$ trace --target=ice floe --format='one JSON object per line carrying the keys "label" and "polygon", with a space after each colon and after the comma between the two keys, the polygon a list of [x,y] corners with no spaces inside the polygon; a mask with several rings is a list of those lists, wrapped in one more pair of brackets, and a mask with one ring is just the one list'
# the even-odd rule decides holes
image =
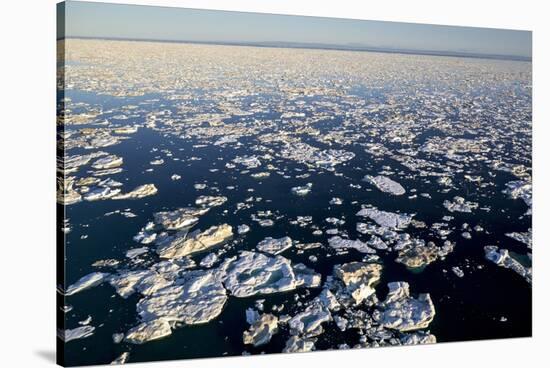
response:
{"label": "ice floe", "polygon": [[432,321],[435,316],[435,309],[429,294],[419,294],[418,298],[410,297],[409,284],[405,282],[392,282],[388,284],[389,292],[386,298],[379,308],[379,313],[375,314],[375,319],[384,327],[397,330],[403,332],[426,328]]}
{"label": "ice floe", "polygon": [[390,228],[402,229],[407,227],[411,223],[412,215],[405,214],[401,214],[389,212],[379,210],[375,208],[363,208],[355,215],[363,217],[367,217],[376,222],[380,226]]}
{"label": "ice floe", "polygon": [[391,194],[396,195],[402,195],[406,192],[402,185],[391,179],[385,176],[380,175],[376,176],[366,175],[363,180],[377,187],[380,191]]}
{"label": "ice floe", "polygon": [[499,266],[510,269],[514,271],[525,279],[528,283],[532,283],[532,269],[524,265],[514,258],[507,249],[500,249],[496,246],[484,246],[485,258],[489,260]]}
{"label": "ice floe", "polygon": [[287,236],[280,238],[276,239],[269,237],[266,238],[257,244],[256,249],[265,253],[269,253],[270,254],[275,255],[279,254],[292,247],[292,239]]}
{"label": "ice floe", "polygon": [[226,223],[218,226],[213,226],[203,232],[197,231],[184,237],[177,237],[171,241],[168,241],[164,243],[157,248],[157,252],[161,258],[178,258],[186,256],[193,253],[204,251],[225,242],[233,236],[232,227]]}
{"label": "ice floe", "polygon": [[281,256],[272,257],[256,252],[243,251],[237,258],[228,259],[220,265],[220,270],[223,274],[222,278],[227,289],[236,297],[248,297],[256,295],[267,294],[293,290],[299,287],[315,287],[319,285],[320,281],[320,274],[312,273],[307,277],[301,277],[307,275],[308,268],[300,269],[295,269],[289,260]]}
{"label": "ice floe", "polygon": [[259,316],[252,322],[250,328],[243,333],[243,344],[250,344],[257,347],[269,343],[272,337],[278,330],[278,318],[271,314],[266,313]]}

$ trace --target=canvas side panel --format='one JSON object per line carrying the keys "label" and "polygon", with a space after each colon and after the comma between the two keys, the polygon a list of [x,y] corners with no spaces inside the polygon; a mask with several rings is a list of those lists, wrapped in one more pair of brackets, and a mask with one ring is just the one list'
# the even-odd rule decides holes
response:
{"label": "canvas side panel", "polygon": [[63,292],[65,288],[65,241],[64,222],[65,218],[64,193],[65,182],[64,167],[65,150],[64,140],[65,88],[65,10],[65,2],[57,4],[56,14],[57,12],[56,21],[57,32],[56,39],[56,128],[56,160],[57,165],[56,170],[57,189],[56,220],[56,282],[57,286],[56,299],[56,324],[57,328],[56,347],[56,363],[65,367],[65,345],[63,341],[59,336],[65,331],[65,314],[63,310],[65,303]]}

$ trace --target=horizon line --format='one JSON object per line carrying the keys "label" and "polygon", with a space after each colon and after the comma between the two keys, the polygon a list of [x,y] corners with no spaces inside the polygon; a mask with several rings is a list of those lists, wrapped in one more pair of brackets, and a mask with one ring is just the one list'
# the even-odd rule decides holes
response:
{"label": "horizon line", "polygon": [[412,49],[403,49],[387,47],[362,45],[354,46],[350,44],[329,44],[309,42],[266,41],[207,41],[189,40],[142,38],[122,37],[100,36],[66,36],[57,38],[56,41],[68,39],[108,40],[113,41],[149,42],[166,43],[201,44],[210,45],[278,48],[309,49],[363,52],[372,52],[414,55],[469,58],[513,61],[532,62],[532,56],[475,53],[473,52],[430,50]]}

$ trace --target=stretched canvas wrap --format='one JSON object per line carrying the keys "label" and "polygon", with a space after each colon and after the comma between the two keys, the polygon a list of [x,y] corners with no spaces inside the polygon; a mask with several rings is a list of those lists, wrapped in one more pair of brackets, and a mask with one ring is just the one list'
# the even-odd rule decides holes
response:
{"label": "stretched canvas wrap", "polygon": [[57,129],[58,219],[58,363],[67,366],[378,347],[532,336],[531,240],[532,112],[531,32],[521,31],[216,11],[69,1],[58,5]]}

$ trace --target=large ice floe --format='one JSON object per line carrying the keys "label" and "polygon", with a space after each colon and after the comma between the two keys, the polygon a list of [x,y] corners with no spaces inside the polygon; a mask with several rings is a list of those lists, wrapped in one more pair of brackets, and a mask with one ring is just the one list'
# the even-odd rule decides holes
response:
{"label": "large ice floe", "polygon": [[109,155],[104,157],[103,157],[96,160],[91,166],[95,169],[109,169],[117,167],[123,165],[123,158],[115,155]]}
{"label": "large ice floe", "polygon": [[198,230],[192,233],[174,237],[166,240],[159,245],[157,252],[161,258],[180,258],[195,253],[204,251],[225,242],[230,239],[233,235],[232,227],[226,223],[218,226],[213,226],[202,232]]}
{"label": "large ice floe", "polygon": [[154,219],[156,223],[162,226],[167,230],[177,230],[183,228],[188,227],[197,223],[200,216],[208,212],[208,208],[201,208],[189,207],[187,208],[181,208],[176,210],[159,212],[154,214]]}
{"label": "large ice floe", "polygon": [[437,246],[432,242],[425,243],[423,240],[416,239],[412,239],[404,243],[400,248],[396,262],[401,263],[410,268],[418,268],[423,267],[437,260],[445,257],[454,250],[454,244],[449,241],[445,241],[442,246]]}
{"label": "large ice floe", "polygon": [[384,211],[379,210],[375,208],[363,208],[355,215],[363,217],[367,217],[376,222],[380,226],[390,228],[406,228],[410,223],[412,219],[413,215],[395,213]]}
{"label": "large ice floe", "polygon": [[310,269],[297,265],[292,265],[289,260],[281,256],[271,257],[257,252],[242,251],[238,257],[232,257],[221,264],[220,270],[224,284],[231,294],[237,297],[248,297],[256,295],[276,293],[293,290],[299,287],[316,287],[320,285],[321,280],[321,276]]}
{"label": "large ice floe", "polygon": [[487,259],[492,262],[501,267],[507,268],[513,270],[522,277],[529,283],[533,282],[532,281],[532,269],[529,267],[524,265],[512,256],[507,249],[500,249],[496,246],[485,246],[484,248],[486,260]]}
{"label": "large ice floe", "polygon": [[98,285],[104,282],[108,274],[100,272],[94,272],[83,277],[73,284],[66,289],[64,295],[69,296],[75,294]]}
{"label": "large ice floe", "polygon": [[64,342],[69,342],[73,340],[82,339],[89,337],[93,335],[95,330],[95,327],[87,325],[81,326],[73,329],[59,330],[57,334]]}
{"label": "large ice floe", "polygon": [[275,238],[268,237],[263,240],[256,246],[257,250],[267,253],[275,255],[279,254],[292,247],[292,239],[287,236],[277,239],[273,239]]}
{"label": "large ice floe", "polygon": [[406,192],[402,185],[391,179],[385,176],[380,175],[376,176],[366,175],[363,180],[377,187],[381,192],[389,193],[395,195],[402,195]]}
{"label": "large ice floe", "polygon": [[358,304],[376,292],[373,286],[379,281],[381,273],[382,267],[380,264],[372,263],[352,262],[335,266],[334,270],[334,274],[336,278],[342,281],[345,286],[344,291]]}
{"label": "large ice floe", "polygon": [[421,329],[428,327],[435,315],[435,309],[429,294],[420,294],[417,299],[410,296],[409,288],[409,284],[405,282],[392,282],[388,284],[389,292],[384,302],[380,305],[379,310],[375,313],[374,318],[384,327],[397,330],[403,332]]}
{"label": "large ice floe", "polygon": [[118,194],[111,198],[118,200],[127,199],[137,199],[142,198],[156,194],[158,191],[154,184],[146,184],[137,187],[128,193]]}
{"label": "large ice floe", "polygon": [[339,236],[334,236],[330,238],[329,237],[328,242],[329,246],[337,250],[346,249],[354,249],[362,253],[376,253],[376,251],[367,244],[359,240],[344,239]]}

